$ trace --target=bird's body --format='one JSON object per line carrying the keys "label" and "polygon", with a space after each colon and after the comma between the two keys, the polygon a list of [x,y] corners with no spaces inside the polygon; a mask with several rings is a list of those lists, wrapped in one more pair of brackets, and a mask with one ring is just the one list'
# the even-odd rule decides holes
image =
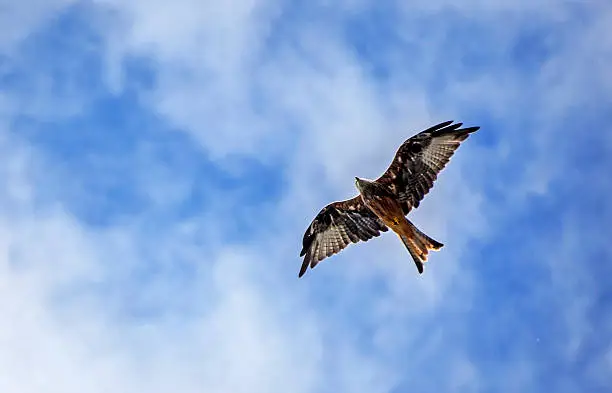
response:
{"label": "bird's body", "polygon": [[375,181],[356,178],[356,186],[360,194],[346,201],[334,202],[324,207],[314,219],[304,234],[302,251],[299,255],[305,257],[298,277],[302,277],[309,265],[312,269],[322,260],[340,251],[349,244],[368,240],[391,228],[400,238],[408,250],[419,272],[423,273],[423,265],[427,259],[429,250],[439,250],[443,245],[423,233],[405,217],[411,209],[418,207],[420,202],[431,188],[438,174],[445,166],[461,142],[480,127],[461,128],[461,122],[453,125],[451,120],[429,128],[413,136],[401,145],[387,171]]}
{"label": "bird's body", "polygon": [[388,190],[386,186],[379,183],[356,178],[356,186],[365,205],[389,228],[399,236],[413,258],[419,273],[423,273],[423,263],[427,258],[428,250],[438,250],[444,245],[423,234],[406,218],[399,202],[395,196]]}

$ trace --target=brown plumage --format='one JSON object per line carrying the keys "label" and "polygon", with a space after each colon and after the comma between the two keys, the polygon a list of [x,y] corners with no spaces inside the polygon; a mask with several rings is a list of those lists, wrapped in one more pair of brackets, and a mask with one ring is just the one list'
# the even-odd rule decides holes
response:
{"label": "brown plumage", "polygon": [[399,147],[392,162],[384,174],[374,181],[369,181],[356,178],[356,185],[360,194],[346,201],[334,202],[324,207],[316,216],[306,231],[303,238],[303,247],[300,254],[304,259],[299,274],[300,278],[310,265],[312,269],[322,260],[339,252],[351,243],[368,240],[391,228],[400,238],[408,250],[417,267],[419,273],[423,273],[423,265],[427,260],[429,250],[439,250],[443,245],[420,231],[405,217],[413,208],[417,208],[420,202],[433,186],[438,174],[446,165],[460,144],[472,133],[477,131],[479,127],[460,128],[462,123],[453,124],[450,120],[436,125],[420,132],[407,140]]}

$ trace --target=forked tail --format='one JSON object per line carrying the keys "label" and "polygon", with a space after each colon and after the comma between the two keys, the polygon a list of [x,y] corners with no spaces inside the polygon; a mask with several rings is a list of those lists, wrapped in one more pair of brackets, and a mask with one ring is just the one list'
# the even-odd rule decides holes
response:
{"label": "forked tail", "polygon": [[424,264],[427,260],[429,250],[433,250],[437,251],[443,247],[443,244],[433,239],[422,232],[407,219],[406,220],[407,224],[404,228],[400,237],[409,252],[415,263],[419,273],[422,274],[424,269]]}

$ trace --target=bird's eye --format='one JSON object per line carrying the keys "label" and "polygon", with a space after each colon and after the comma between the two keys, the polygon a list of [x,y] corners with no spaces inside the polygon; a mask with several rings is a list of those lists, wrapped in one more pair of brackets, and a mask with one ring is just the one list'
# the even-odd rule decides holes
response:
{"label": "bird's eye", "polygon": [[422,151],[422,145],[419,143],[415,142],[410,145],[410,151],[413,153],[418,153]]}

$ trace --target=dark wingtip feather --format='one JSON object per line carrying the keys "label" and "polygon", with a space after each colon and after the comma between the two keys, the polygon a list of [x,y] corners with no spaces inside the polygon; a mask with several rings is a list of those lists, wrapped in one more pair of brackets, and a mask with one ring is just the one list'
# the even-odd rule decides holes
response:
{"label": "dark wingtip feather", "polygon": [[454,120],[449,120],[435,125],[423,131],[423,132],[427,133],[428,132],[432,132],[443,128],[446,127],[454,122]]}
{"label": "dark wingtip feather", "polygon": [[298,278],[301,278],[305,273],[308,267],[309,263],[308,258],[305,258],[300,269],[298,276]]}
{"label": "dark wingtip feather", "polygon": [[[300,253],[300,257],[304,256],[311,245],[314,239],[314,236],[310,233],[310,227],[305,233],[303,237],[302,243],[303,245],[302,249]],[[317,219],[316,217],[315,220]]]}
{"label": "dark wingtip feather", "polygon": [[456,140],[461,141],[461,142],[465,140],[469,137],[469,135],[477,131],[480,127],[476,126],[477,127],[471,127],[463,129],[458,130],[456,134],[457,134]]}
{"label": "dark wingtip feather", "polygon": [[471,133],[475,132],[481,128],[478,126],[463,128],[458,128],[464,123],[457,123],[457,124],[441,129],[434,131],[432,134],[433,137],[436,137],[444,135],[453,134],[456,140],[461,141],[465,140]]}
{"label": "dark wingtip feather", "polygon": [[474,126],[472,127],[465,128],[461,130],[459,131],[461,131],[468,134],[478,131],[480,128],[480,126]]}

